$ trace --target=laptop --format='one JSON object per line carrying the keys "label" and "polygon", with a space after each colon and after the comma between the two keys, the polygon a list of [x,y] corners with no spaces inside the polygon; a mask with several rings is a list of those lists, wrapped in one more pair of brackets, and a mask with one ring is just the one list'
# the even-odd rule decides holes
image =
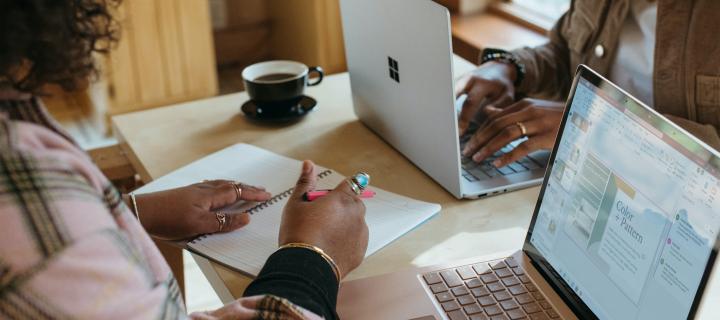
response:
{"label": "laptop", "polygon": [[720,154],[716,151],[583,65],[577,71],[551,159],[522,249],[510,255],[452,263],[437,261],[440,265],[342,283],[337,310],[343,319],[680,319],[694,318],[715,263],[720,225]]}
{"label": "laptop", "polygon": [[449,13],[447,9],[430,0],[340,0],[348,67],[350,76],[355,113],[363,123],[451,193],[458,198],[479,198],[537,185],[542,181],[549,153],[542,151],[502,168],[496,168],[490,164],[497,157],[523,141],[515,141],[483,163],[478,164],[468,158],[462,159],[459,145],[467,140],[458,138],[458,107],[464,101],[456,101],[454,90],[453,59]]}

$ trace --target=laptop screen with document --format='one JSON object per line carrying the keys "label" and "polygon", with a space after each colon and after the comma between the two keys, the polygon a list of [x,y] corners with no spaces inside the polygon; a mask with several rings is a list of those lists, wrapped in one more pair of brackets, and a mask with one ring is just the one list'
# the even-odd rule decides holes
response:
{"label": "laptop screen with document", "polygon": [[693,315],[717,252],[715,247],[720,229],[720,159],[715,152],[585,67],[581,67],[578,72],[565,116],[526,241],[525,250],[540,270],[582,318],[593,316],[602,319],[632,319],[685,318]]}

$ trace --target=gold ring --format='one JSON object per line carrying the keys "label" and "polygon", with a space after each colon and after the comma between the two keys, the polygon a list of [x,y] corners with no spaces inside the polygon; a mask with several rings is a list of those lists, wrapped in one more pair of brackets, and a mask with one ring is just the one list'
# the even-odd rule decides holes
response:
{"label": "gold ring", "polygon": [[527,127],[521,122],[516,122],[515,125],[518,126],[521,131],[522,138],[527,137]]}
{"label": "gold ring", "polygon": [[242,190],[242,189],[238,183],[231,183],[233,186],[236,192],[236,201],[237,201],[241,200]]}
{"label": "gold ring", "polygon": [[219,212],[215,212],[216,218],[217,219],[219,223],[219,227],[218,232],[222,231],[223,230],[226,223],[226,217],[225,213]]}

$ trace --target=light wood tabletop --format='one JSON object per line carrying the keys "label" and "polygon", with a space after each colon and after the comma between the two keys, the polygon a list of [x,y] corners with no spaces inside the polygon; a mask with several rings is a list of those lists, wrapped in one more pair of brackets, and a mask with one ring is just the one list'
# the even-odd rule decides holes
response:
{"label": "light wood tabletop", "polygon": [[[422,200],[442,204],[442,210],[436,217],[368,258],[348,279],[352,279],[500,251],[520,248],[538,193],[537,187],[481,200],[458,200],[363,125],[353,113],[349,79],[347,74],[328,76],[320,86],[309,88],[307,94],[318,99],[318,107],[302,121],[291,125],[265,125],[248,121],[239,111],[240,105],[249,99],[245,92],[114,117],[113,122],[117,137],[144,181],[148,182],[218,150],[237,143],[249,143],[297,159],[310,159],[321,165],[349,175],[361,170],[370,172],[374,186]],[[214,263],[210,269],[203,261],[198,262],[223,301],[242,294],[247,280]],[[456,57],[455,65],[456,77],[472,69],[473,64]],[[227,290],[218,286],[217,275],[207,273],[216,269]]]}
{"label": "light wood tabletop", "polygon": [[[290,125],[268,125],[251,122],[239,112],[240,105],[249,99],[245,92],[114,117],[113,124],[123,147],[146,183],[207,155],[237,143],[249,143],[295,159],[310,159],[321,165],[349,175],[361,170],[370,172],[375,186],[418,199],[442,204],[442,211],[434,218],[367,258],[361,266],[350,274],[349,280],[411,268],[518,249],[522,246],[539,191],[538,187],[531,188],[479,200],[458,200],[363,125],[353,113],[349,79],[347,74],[328,76],[320,86],[308,88],[307,94],[318,100],[318,108],[301,121]],[[237,273],[199,257],[195,257],[214,289],[225,303],[241,296],[248,280]],[[472,69],[473,64],[456,57],[455,64],[455,77]],[[432,146],[428,146],[428,152],[432,152]]]}

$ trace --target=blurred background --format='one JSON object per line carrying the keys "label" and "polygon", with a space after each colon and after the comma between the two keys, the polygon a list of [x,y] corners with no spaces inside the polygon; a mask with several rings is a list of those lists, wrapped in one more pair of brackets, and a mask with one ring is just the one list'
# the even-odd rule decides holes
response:
{"label": "blurred background", "polygon": [[[218,95],[243,91],[241,71],[245,66],[260,61],[274,59],[288,59],[300,61],[308,65],[321,65],[329,74],[343,72],[346,68],[338,0],[124,0],[119,15],[123,30],[121,41],[109,57],[104,60],[104,70],[100,81],[86,91],[67,93],[54,88],[47,88],[50,95],[45,101],[51,111],[86,150],[114,144],[112,132],[107,123],[110,116]],[[486,46],[508,48],[537,45],[545,40],[544,34],[568,7],[570,0],[435,0],[451,10],[453,25],[453,40],[456,53],[472,62],[476,62],[480,50]]]}

